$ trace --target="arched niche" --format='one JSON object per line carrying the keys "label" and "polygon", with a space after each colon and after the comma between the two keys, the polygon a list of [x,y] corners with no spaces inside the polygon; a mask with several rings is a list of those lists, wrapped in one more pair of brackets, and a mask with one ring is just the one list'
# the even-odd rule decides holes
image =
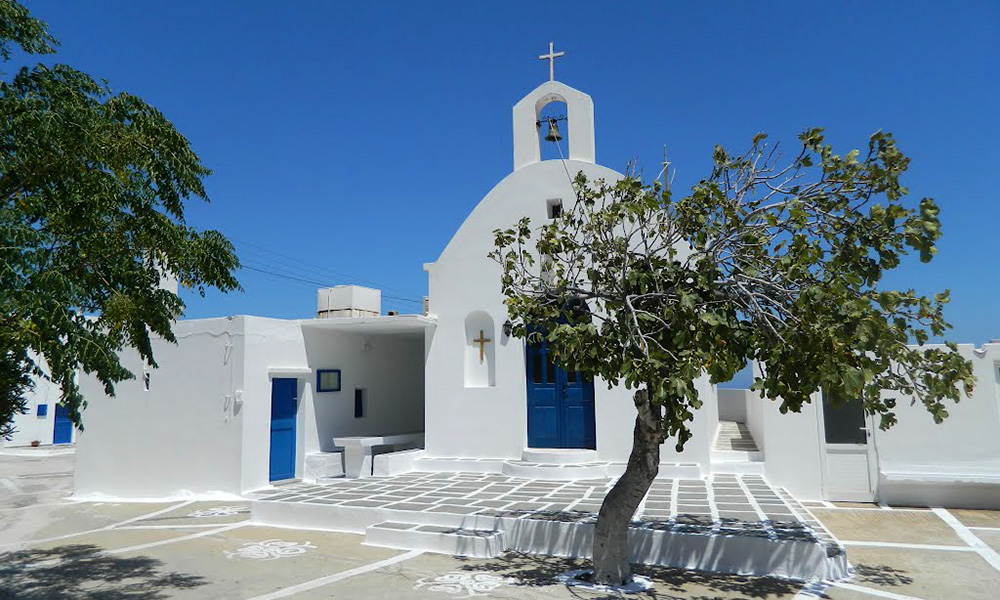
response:
{"label": "arched niche", "polygon": [[495,350],[497,338],[492,317],[484,311],[473,311],[466,316],[465,323],[464,360],[464,382],[466,388],[482,388],[495,386]]}

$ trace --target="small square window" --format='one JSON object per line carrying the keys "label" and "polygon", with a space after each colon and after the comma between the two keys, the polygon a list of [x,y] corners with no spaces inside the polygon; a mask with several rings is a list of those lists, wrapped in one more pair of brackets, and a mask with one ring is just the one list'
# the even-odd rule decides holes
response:
{"label": "small square window", "polygon": [[341,390],[341,369],[317,370],[317,392],[333,392]]}
{"label": "small square window", "polygon": [[355,418],[363,418],[365,413],[365,390],[362,388],[355,388],[355,397],[354,414]]}
{"label": "small square window", "polygon": [[550,219],[555,219],[559,217],[562,213],[562,208],[563,208],[561,199],[551,199],[547,201],[548,217]]}
{"label": "small square window", "polygon": [[37,410],[36,415],[39,417],[46,417],[48,410],[48,404],[37,404]]}

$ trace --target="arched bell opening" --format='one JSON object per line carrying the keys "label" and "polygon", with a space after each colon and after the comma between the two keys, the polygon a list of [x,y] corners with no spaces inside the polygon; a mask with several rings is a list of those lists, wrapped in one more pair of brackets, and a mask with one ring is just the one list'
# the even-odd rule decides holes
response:
{"label": "arched bell opening", "polygon": [[542,106],[538,113],[536,124],[538,131],[538,139],[541,160],[548,160],[569,159],[570,131],[567,114],[568,114],[566,102],[561,100],[552,100]]}

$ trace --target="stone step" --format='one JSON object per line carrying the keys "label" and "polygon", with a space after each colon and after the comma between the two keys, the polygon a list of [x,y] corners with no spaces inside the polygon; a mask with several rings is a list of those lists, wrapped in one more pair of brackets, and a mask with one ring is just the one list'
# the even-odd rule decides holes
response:
{"label": "stone step", "polygon": [[713,460],[710,465],[712,474],[733,474],[756,475],[765,476],[765,463],[762,461],[717,461]]}
{"label": "stone step", "polygon": [[443,554],[476,558],[492,558],[501,555],[506,549],[504,532],[493,529],[479,529],[386,521],[371,525],[366,529],[365,545],[411,550],[420,550]]}
{"label": "stone step", "polygon": [[560,481],[566,481],[586,479],[597,479],[609,477],[609,471],[610,463],[604,462],[597,462],[578,464],[560,464],[529,462],[523,461],[504,461],[502,468],[502,473],[511,477]]}
{"label": "stone step", "polygon": [[763,454],[758,451],[721,450],[713,449],[711,452],[711,458],[712,462],[761,462],[763,459]]}
{"label": "stone step", "polygon": [[581,464],[598,462],[597,450],[587,449],[553,449],[525,448],[522,453],[522,461],[532,463],[565,464]]}

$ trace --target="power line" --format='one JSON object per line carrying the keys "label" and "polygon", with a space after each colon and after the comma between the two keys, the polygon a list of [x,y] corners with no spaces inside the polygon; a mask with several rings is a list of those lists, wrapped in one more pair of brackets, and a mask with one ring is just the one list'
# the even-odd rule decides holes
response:
{"label": "power line", "polygon": [[[294,276],[244,264],[241,268],[289,280],[321,287],[331,287],[329,283],[321,282]],[[422,304],[422,300],[418,300],[385,294],[381,294],[382,297],[399,301],[418,304]]]}
{"label": "power line", "polygon": [[[273,250],[258,244],[232,237],[227,236],[231,240],[244,247],[244,249],[251,248],[256,248],[260,251],[286,259],[286,265],[288,260],[309,268],[295,267],[301,271],[307,271],[314,274],[319,274],[325,276],[334,275],[339,279],[351,280],[376,286],[383,289],[392,290],[401,293],[409,293],[409,292],[374,281],[361,278],[323,266],[308,262],[294,256]],[[274,259],[270,259],[274,262],[281,262]]]}
{"label": "power line", "polygon": [[[239,239],[225,234],[230,241],[242,247],[242,251],[256,255],[255,260],[263,261],[266,267],[283,271],[298,271],[294,275],[317,276],[334,280],[339,279],[372,285],[384,290],[390,290],[402,294],[410,294],[410,291],[399,289],[371,280],[360,278],[303,260],[294,256],[273,250],[259,244]],[[292,280],[328,287],[330,283],[318,283],[314,280],[305,279],[284,273],[277,273],[263,270],[258,267],[253,270]],[[383,297],[402,301],[422,304],[422,301],[400,296],[389,295],[382,293]],[[276,256],[282,258],[273,258],[267,254]]]}

